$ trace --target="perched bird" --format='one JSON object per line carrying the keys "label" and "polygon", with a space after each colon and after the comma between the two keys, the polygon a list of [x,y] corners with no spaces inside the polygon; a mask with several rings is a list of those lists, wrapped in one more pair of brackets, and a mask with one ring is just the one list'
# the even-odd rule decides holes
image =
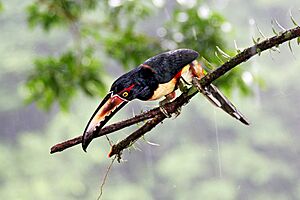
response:
{"label": "perched bird", "polygon": [[[159,54],[147,60],[142,64],[119,77],[112,85],[110,90],[98,107],[90,119],[84,131],[82,145],[83,150],[86,151],[86,149],[94,137],[94,134],[104,126],[108,122],[111,117],[130,101],[134,99],[138,99],[144,101],[161,99],[160,98],[165,96],[169,99],[173,98],[180,79],[182,79],[186,84],[191,84],[193,77],[201,79],[204,75],[203,70],[200,64],[195,60],[199,55],[196,51],[189,49],[180,49]],[[245,118],[234,106],[214,85],[210,84],[209,86],[202,89],[202,93],[215,105],[221,108],[228,113],[245,124],[249,124]]]}

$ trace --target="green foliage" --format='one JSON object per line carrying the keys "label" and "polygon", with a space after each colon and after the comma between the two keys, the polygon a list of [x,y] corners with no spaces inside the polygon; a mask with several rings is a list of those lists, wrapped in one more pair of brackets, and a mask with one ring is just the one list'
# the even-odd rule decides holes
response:
{"label": "green foliage", "polygon": [[83,11],[86,10],[94,9],[97,4],[97,0],[82,0],[78,1],[68,0],[50,0],[46,1],[38,0],[27,8],[28,16],[28,22],[31,27],[34,27],[38,25],[41,25],[45,31],[48,31],[56,25],[67,25],[70,23],[75,22],[79,20]]}
{"label": "green foliage", "polygon": [[4,9],[3,4],[0,0],[0,11],[1,13]]}
{"label": "green foliage", "polygon": [[236,69],[231,70],[231,72],[226,74],[222,77],[216,80],[216,83],[226,95],[230,96],[232,93],[232,89],[233,87],[239,91],[241,95],[247,96],[252,94],[252,91],[246,83],[242,78],[242,76],[245,70],[244,70],[240,68],[236,68]]}
{"label": "green foliage", "polygon": [[[153,5],[152,1],[106,1],[102,2],[94,1],[84,1],[54,0],[51,1],[38,1],[28,7],[28,21],[31,27],[41,26],[44,30],[49,31],[53,29],[56,25],[62,25],[70,30],[73,40],[72,53],[66,52],[59,56],[55,57],[51,56],[45,59],[38,59],[35,63],[35,68],[33,73],[28,80],[27,87],[31,94],[29,100],[38,102],[40,106],[49,109],[54,102],[58,101],[60,106],[65,110],[69,107],[71,100],[77,90],[82,90],[86,93],[92,96],[100,94],[95,90],[91,90],[88,86],[91,82],[100,83],[101,78],[100,73],[96,74],[96,62],[91,62],[93,67],[84,67],[85,71],[92,70],[86,77],[82,77],[82,68],[80,58],[74,58],[87,47],[98,54],[91,54],[89,60],[96,60],[95,55],[101,54],[105,58],[111,58],[117,61],[127,70],[138,65],[151,56],[166,50],[182,47],[194,49],[200,52],[203,57],[207,57],[216,66],[220,64],[218,59],[215,55],[216,45],[222,49],[227,49],[222,34],[222,28],[228,24],[221,15],[205,6],[201,6],[201,0],[193,7],[186,8],[177,3],[171,17],[166,23],[165,27],[160,27],[167,33],[162,35],[158,38],[141,31],[138,24],[161,10]],[[233,86],[246,91],[247,87],[241,81],[233,85],[225,83],[224,85],[228,86],[228,92]],[[241,76],[241,70],[235,70],[229,78]],[[64,66],[69,70],[64,70],[63,76],[60,72]],[[104,92],[104,86],[98,88]],[[63,92],[67,87],[69,92]],[[101,70],[101,64],[97,67]],[[102,63],[107,62],[103,59]]]}
{"label": "green foliage", "polygon": [[[225,54],[224,50],[228,51],[223,37],[224,33],[228,33],[231,29],[231,25],[226,21],[222,15],[215,11],[213,11],[200,0],[196,5],[190,8],[179,6],[175,9],[171,19],[167,24],[166,28],[168,31],[165,38],[176,43],[176,46],[194,49],[198,51],[203,59],[208,60],[213,69],[218,67],[229,59],[228,55],[232,56],[236,55],[231,51]],[[252,92],[248,85],[241,79],[244,69],[240,68],[228,72],[224,77],[217,80],[216,83],[228,96],[232,93],[232,89],[235,88],[245,95],[248,95]],[[222,54],[218,55],[220,51]]]}
{"label": "green foliage", "polygon": [[[226,47],[225,44],[223,37],[222,39],[223,33],[221,27],[226,21],[219,13],[212,11],[207,7],[201,5],[201,1],[197,6],[190,8],[186,8],[179,6],[176,8],[172,16],[172,18],[167,24],[166,28],[168,31],[166,38],[175,42],[176,42],[179,47],[184,47],[194,49],[198,51],[200,55],[206,58],[209,58],[212,63],[217,63],[214,53],[216,50],[216,46],[220,46],[222,49]],[[201,9],[203,9],[203,14],[201,14]]]}
{"label": "green foliage", "polygon": [[[90,96],[99,95],[99,91],[103,93],[105,88],[102,82],[103,71],[98,59],[96,59],[96,54],[88,52],[95,52],[117,60],[126,68],[132,68],[148,57],[144,55],[153,55],[153,50],[158,53],[160,48],[156,40],[144,34],[135,32],[135,26],[137,22],[150,14],[149,2],[143,2],[127,1],[119,5],[109,5],[108,1],[100,2],[91,0],[85,1],[54,0],[52,1],[38,1],[27,8],[28,16],[28,21],[31,27],[41,26],[44,30],[49,31],[53,29],[56,25],[62,25],[70,28],[70,33],[73,37],[73,46],[71,50],[55,57],[39,58],[35,63],[35,68],[30,76],[26,85],[29,90],[29,102],[36,101],[43,108],[49,109],[54,102],[58,101],[59,105],[65,110],[70,106],[71,99],[79,89]],[[100,7],[96,12],[101,14],[101,18],[95,17],[93,24],[85,12],[90,11],[95,8]],[[103,46],[100,49],[95,43]],[[88,46],[87,51],[85,46]]]}
{"label": "green foliage", "polygon": [[98,93],[106,87],[98,75],[101,71],[99,66],[101,66],[100,62],[93,57],[93,49],[86,48],[82,55],[77,55],[71,51],[63,54],[57,58],[54,57],[42,58],[35,61],[35,69],[29,77],[29,79],[26,84],[29,91],[27,99],[30,102],[34,100],[43,108],[49,109],[55,99],[57,101],[62,109],[67,109],[72,98],[78,90],[82,90],[87,95],[91,96],[94,94]]}
{"label": "green foliage", "polygon": [[[142,34],[136,34],[131,28],[127,28],[125,31],[121,31],[112,33],[104,42],[104,47],[106,52],[113,58],[119,61],[127,70],[143,62],[143,61],[148,58],[144,55],[152,55],[158,53],[161,48],[155,39]],[[145,48],[145,44],[148,44],[148,48]]]}

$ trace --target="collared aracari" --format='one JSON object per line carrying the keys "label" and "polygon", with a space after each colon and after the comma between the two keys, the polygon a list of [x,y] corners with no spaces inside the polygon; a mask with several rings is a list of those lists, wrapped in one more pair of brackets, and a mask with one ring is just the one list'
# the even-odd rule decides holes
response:
{"label": "collared aracari", "polygon": [[[90,119],[83,133],[82,147],[84,152],[94,137],[94,134],[104,126],[108,122],[111,117],[130,101],[134,99],[138,99],[144,101],[161,99],[161,97],[168,96],[174,96],[174,93],[177,88],[180,79],[182,78],[185,83],[191,84],[193,77],[201,78],[205,75],[200,64],[195,60],[199,55],[196,51],[189,49],[179,49],[159,54],[147,60],[142,64],[121,76],[113,83],[109,92],[102,101]],[[235,107],[214,85],[211,84],[204,88],[202,93],[215,105],[221,108],[226,112],[243,123],[247,125],[249,124],[246,119]]]}

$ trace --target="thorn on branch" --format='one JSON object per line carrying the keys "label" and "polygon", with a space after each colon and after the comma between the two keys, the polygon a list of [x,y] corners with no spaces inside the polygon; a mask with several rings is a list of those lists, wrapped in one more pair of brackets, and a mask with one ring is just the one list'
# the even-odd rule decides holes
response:
{"label": "thorn on branch", "polygon": [[201,57],[201,61],[203,62],[205,66],[203,66],[207,68],[205,69],[208,71],[214,70],[216,67],[216,66],[208,61],[205,57]]}
{"label": "thorn on branch", "polygon": [[276,19],[274,20],[276,25],[281,29],[282,29],[282,31],[286,32],[287,30],[280,24],[279,23]]}
{"label": "thorn on branch", "polygon": [[[268,38],[266,37],[256,23],[256,27],[258,31],[263,38],[264,39]],[[259,42],[258,40],[257,42]]]}
{"label": "thorn on branch", "polygon": [[235,39],[234,41],[234,45],[237,52],[239,54],[241,51],[238,47]]}
{"label": "thorn on branch", "polygon": [[292,22],[296,27],[299,26],[298,24],[292,15],[292,12],[290,8],[289,12],[290,14],[290,18]]}
{"label": "thorn on branch", "polygon": [[271,23],[272,29],[272,31],[277,37],[279,34],[274,27],[274,21],[272,19]]}
{"label": "thorn on branch", "polygon": [[215,53],[214,53],[220,64],[223,64],[224,62],[219,56],[217,52],[215,50]]}
{"label": "thorn on branch", "polygon": [[294,53],[291,45],[291,41],[288,41],[288,45],[289,49],[291,52],[294,58],[295,58],[295,54]]}
{"label": "thorn on branch", "polygon": [[259,43],[260,38],[259,38],[256,40],[253,36],[252,39],[252,43],[253,41],[254,45],[257,45],[258,41]]}
{"label": "thorn on branch", "polygon": [[224,58],[229,59],[230,59],[230,56],[227,54],[222,50],[221,49],[220,47],[216,46],[216,47],[218,51]]}

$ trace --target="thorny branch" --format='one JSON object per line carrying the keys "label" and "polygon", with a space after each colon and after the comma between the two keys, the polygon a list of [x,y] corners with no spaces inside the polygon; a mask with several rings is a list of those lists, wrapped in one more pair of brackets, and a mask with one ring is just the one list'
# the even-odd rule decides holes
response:
{"label": "thorny branch", "polygon": [[[245,62],[256,54],[260,54],[264,51],[278,46],[283,43],[291,40],[300,37],[300,27],[298,26],[273,37],[266,39],[261,42],[256,44],[251,47],[247,48],[226,62],[218,68],[205,76],[199,82],[202,87],[206,86],[229,71],[243,62]],[[127,148],[142,136],[148,132],[158,124],[162,122],[166,117],[160,110],[158,107],[151,110],[147,111],[132,118],[110,125],[105,127],[97,133],[96,137],[99,137],[108,134],[145,120],[148,120],[143,126],[134,132],[123,140],[116,144],[112,146],[111,152],[109,153],[109,157],[116,155],[120,156],[123,150]],[[188,103],[191,98],[197,93],[193,87],[186,92],[183,93],[177,98],[173,101],[165,105],[166,111],[171,114],[174,113],[184,105]],[[79,137],[74,138],[55,145],[51,149],[51,153],[59,152],[76,145],[81,143],[83,137],[79,136]]]}

